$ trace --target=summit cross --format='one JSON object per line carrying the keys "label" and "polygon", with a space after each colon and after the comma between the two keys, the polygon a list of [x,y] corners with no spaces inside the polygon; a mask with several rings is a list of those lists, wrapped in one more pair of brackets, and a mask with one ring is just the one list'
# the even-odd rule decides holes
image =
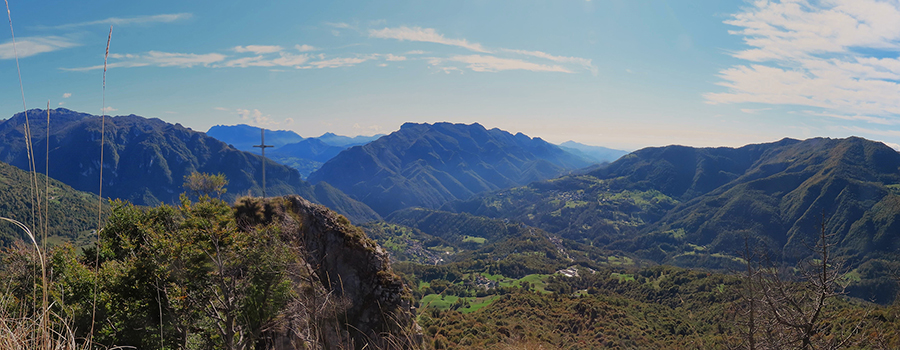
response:
{"label": "summit cross", "polygon": [[261,129],[261,145],[254,145],[253,147],[261,148],[261,153],[263,158],[262,161],[262,186],[263,198],[267,198],[266,191],[266,173],[265,169],[266,169],[265,165],[266,161],[265,154],[265,149],[268,148],[275,147],[272,145],[265,145],[265,129]]}

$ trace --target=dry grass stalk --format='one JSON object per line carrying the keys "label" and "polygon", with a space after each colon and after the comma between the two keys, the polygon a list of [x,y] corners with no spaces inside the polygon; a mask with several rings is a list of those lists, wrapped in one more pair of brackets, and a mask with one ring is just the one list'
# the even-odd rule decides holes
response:
{"label": "dry grass stalk", "polygon": [[[107,65],[112,31],[113,28],[111,24],[109,32],[104,59],[102,86],[101,130],[100,138],[101,142],[100,153],[99,176],[98,205],[98,220],[96,232],[96,241],[97,253],[95,259],[95,267],[99,270],[100,242],[100,234],[102,222],[102,198],[103,176],[104,149],[105,143],[105,92]],[[96,307],[99,277],[95,282],[93,296],[91,325],[89,337],[93,336],[96,318]],[[88,343],[91,343],[90,338]]]}

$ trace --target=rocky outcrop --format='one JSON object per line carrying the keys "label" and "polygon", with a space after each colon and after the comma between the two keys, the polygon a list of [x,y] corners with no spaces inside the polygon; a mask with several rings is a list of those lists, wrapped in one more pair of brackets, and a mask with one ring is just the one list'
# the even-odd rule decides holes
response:
{"label": "rocky outcrop", "polygon": [[[302,339],[292,339],[291,344],[306,343],[298,348],[319,347],[327,348],[342,347],[387,349],[396,348],[416,348],[420,338],[415,322],[410,290],[392,270],[388,255],[377,243],[366,236],[363,230],[350,224],[349,220],[325,207],[311,202],[299,196],[285,196],[266,200],[255,198],[242,198],[235,206],[238,222],[249,227],[275,222],[281,228],[284,240],[296,246],[309,271],[309,280],[297,280],[298,284],[312,284],[307,286],[296,286],[306,296],[305,309],[300,312],[303,316],[298,318],[295,309],[291,316],[291,324],[309,324],[309,319],[318,319],[306,333],[315,333],[316,345]],[[283,338],[279,347],[287,347]],[[323,314],[322,310],[331,310]]]}

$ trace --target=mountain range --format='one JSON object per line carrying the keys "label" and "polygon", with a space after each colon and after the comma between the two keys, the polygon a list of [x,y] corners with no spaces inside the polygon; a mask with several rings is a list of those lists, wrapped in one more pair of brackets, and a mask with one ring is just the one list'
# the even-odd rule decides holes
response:
{"label": "mountain range", "polygon": [[568,141],[558,145],[562,148],[574,154],[579,155],[593,162],[600,163],[605,163],[612,162],[629,153],[626,151],[597,146],[586,145],[572,141]]}
{"label": "mountain range", "polygon": [[[214,174],[223,173],[229,181],[224,199],[231,201],[242,195],[262,195],[261,177],[262,157],[238,150],[203,133],[194,131],[177,124],[170,124],[158,119],[149,119],[133,115],[106,118],[103,169],[103,196],[107,198],[119,198],[143,205],[155,205],[161,203],[176,203],[181,192],[184,176],[196,171]],[[49,158],[51,173],[53,177],[78,190],[99,193],[100,143],[101,117],[60,108],[50,111]],[[296,170],[266,159],[266,190],[269,195],[299,194],[312,201],[326,205],[357,222],[362,222],[377,219],[378,215],[365,205],[348,197],[328,184],[322,183],[314,186],[302,180],[300,175]],[[19,113],[0,124],[0,160],[23,169],[29,168],[24,135],[25,113]],[[47,149],[47,110],[29,110],[28,115],[38,170],[44,169],[46,163],[44,155]]]}
{"label": "mountain range", "polygon": [[413,206],[436,208],[451,200],[465,199],[477,193],[522,185],[535,181],[555,177],[575,169],[587,166],[589,162],[539,138],[532,138],[521,133],[515,135],[499,129],[487,129],[477,123],[469,125],[446,123],[424,124],[406,123],[399,130],[362,146],[350,148],[338,154],[309,176],[311,182],[327,181],[339,189],[368,205],[383,216],[397,210]]}
{"label": "mountain range", "polygon": [[[217,139],[243,151],[258,153],[260,149],[252,147],[261,143],[261,128],[244,124],[236,125],[216,125],[211,127],[206,133],[207,135]],[[293,131],[281,130],[270,130],[266,129],[266,144],[276,147],[280,147],[286,144],[302,141],[304,138]]]}
{"label": "mountain range", "polygon": [[[292,131],[278,130],[274,131],[266,130],[266,144],[275,147],[267,153],[267,157],[279,163],[286,165],[299,171],[302,177],[306,178],[312,172],[318,169],[324,163],[345,149],[372,141],[384,135],[346,137],[329,132],[317,137],[304,138]],[[260,147],[253,147],[259,144],[260,137],[261,128],[242,124],[240,125],[217,125],[210,128],[206,134],[224,142],[233,145],[240,150],[260,154]]]}
{"label": "mountain range", "polygon": [[697,148],[678,146],[646,148],[627,155],[603,168],[581,175],[572,175],[481,195],[469,200],[449,203],[442,209],[497,218],[516,220],[568,238],[635,253],[658,262],[697,267],[732,267],[747,238],[755,246],[764,246],[779,259],[794,261],[810,254],[807,247],[815,244],[820,228],[833,233],[838,252],[856,266],[871,259],[894,257],[900,248],[900,154],[884,144],[859,138],[837,139],[815,138],[801,141],[790,139],[735,148]]}

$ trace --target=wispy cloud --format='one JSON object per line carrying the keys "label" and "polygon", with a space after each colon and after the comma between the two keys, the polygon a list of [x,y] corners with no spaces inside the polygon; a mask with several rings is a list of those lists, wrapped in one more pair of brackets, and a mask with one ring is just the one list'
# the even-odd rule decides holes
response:
{"label": "wispy cloud", "polygon": [[254,124],[262,126],[281,125],[289,125],[294,122],[293,118],[286,118],[281,121],[274,120],[271,115],[267,114],[263,114],[260,110],[256,109],[248,110],[250,109],[241,109],[239,108],[235,110],[240,118],[245,121],[250,122]]}
{"label": "wispy cloud", "polygon": [[704,94],[708,103],[755,103],[796,105],[816,107],[832,111],[834,115],[872,123],[882,123],[887,119],[896,119],[900,112],[900,59],[895,57],[900,49],[900,3],[871,0],[844,0],[810,1],[783,0],[779,1],[756,1],[724,22],[739,28],[728,33],[742,36],[749,49],[729,53],[734,57],[753,62],[746,65],[736,65],[718,72],[719,84],[727,91]]}
{"label": "wispy cloud", "polygon": [[57,36],[45,36],[43,37],[23,37],[16,40],[15,49],[12,40],[0,45],[0,59],[14,59],[16,51],[18,52],[18,57],[23,58],[43,53],[74,47],[80,45],[65,38]]}
{"label": "wispy cloud", "polygon": [[310,60],[310,56],[306,54],[296,55],[282,52],[276,57],[269,57],[261,55],[252,57],[247,57],[232,59],[222,64],[221,67],[297,67],[304,64]]}
{"label": "wispy cloud", "polygon": [[378,57],[377,55],[364,55],[366,56],[343,58],[334,58],[311,62],[306,66],[300,68],[335,68],[353,66],[366,61],[374,59]]}
{"label": "wispy cloud", "polygon": [[273,53],[278,52],[283,50],[283,47],[274,45],[248,45],[246,46],[237,46],[233,48],[233,51],[241,53],[251,52],[258,55],[260,54]]}
{"label": "wispy cloud", "polygon": [[164,14],[143,16],[127,17],[112,17],[105,19],[93,21],[74,23],[50,27],[47,28],[60,29],[66,29],[103,24],[104,25],[114,25],[118,26],[139,24],[166,23],[189,19],[192,17],[192,13],[177,13],[175,14]]}
{"label": "wispy cloud", "polygon": [[839,128],[841,129],[860,134],[866,134],[883,136],[896,137],[900,137],[900,130],[880,129],[872,129],[855,126],[843,126]]}
{"label": "wispy cloud", "polygon": [[229,111],[229,109],[222,107],[214,107],[213,109],[220,111]]}
{"label": "wispy cloud", "polygon": [[[461,49],[483,53],[492,52],[479,44],[460,39],[447,38],[431,28],[401,26],[368,31],[368,37],[441,44],[451,46],[451,53],[439,53],[432,57],[421,56],[430,53],[423,50],[409,50],[402,54],[386,53],[352,53],[333,55],[316,47],[305,44],[293,45],[294,51],[280,45],[257,45],[235,46],[218,53],[197,54],[191,53],[172,53],[153,51],[142,54],[111,54],[108,68],[148,66],[190,68],[194,67],[231,68],[265,67],[274,72],[285,72],[284,68],[307,69],[318,69],[348,67],[355,66],[368,61],[375,61],[374,66],[386,66],[391,62],[426,62],[433,68],[446,72],[460,72],[464,69],[479,72],[495,72],[515,70],[538,72],[549,72],[572,73],[579,71],[588,71],[596,75],[597,69],[590,59],[554,55],[547,52],[506,49],[498,49],[492,54],[466,54],[452,53]],[[62,69],[71,71],[86,71],[102,69],[102,65]],[[335,28],[356,28],[346,23],[325,23]]]}
{"label": "wispy cloud", "polygon": [[[110,54],[109,57],[118,61],[108,64],[108,68],[127,67],[141,67],[145,66],[168,67],[189,68],[197,66],[209,66],[214,63],[223,61],[227,56],[216,53],[202,54],[180,53],[174,53],[155,51],[151,51],[145,54]],[[96,65],[96,66],[73,68],[62,68],[63,70],[72,71],[86,71],[102,69],[104,65]]]}
{"label": "wispy cloud", "polygon": [[341,22],[324,22],[325,25],[335,28],[343,29],[347,29],[354,28],[354,27],[347,23]]}
{"label": "wispy cloud", "polygon": [[833,113],[818,112],[812,111],[804,111],[804,113],[808,115],[819,116],[851,121],[863,121],[868,123],[884,125],[895,125],[900,124],[900,120],[893,119],[888,119],[881,117],[876,117],[864,115],[845,115]]}
{"label": "wispy cloud", "polygon": [[434,28],[409,27],[403,26],[395,28],[384,28],[379,30],[371,29],[368,32],[370,37],[386,39],[394,39],[402,41],[407,41],[428,42],[460,47],[473,51],[484,53],[491,53],[477,43],[471,43],[464,39],[449,39],[440,34]]}
{"label": "wispy cloud", "polygon": [[63,93],[62,98],[64,99],[68,98],[72,96],[72,93]]}
{"label": "wispy cloud", "polygon": [[448,58],[449,61],[460,62],[466,64],[469,69],[478,72],[495,72],[509,70],[524,70],[536,72],[555,72],[572,73],[572,71],[558,65],[548,65],[538,64],[521,60],[502,58],[486,55],[459,55]]}
{"label": "wispy cloud", "polygon": [[540,51],[512,50],[514,49],[503,49],[503,51],[524,55],[545,59],[560,63],[573,64],[580,66],[596,76],[598,73],[598,68],[592,64],[592,60],[578,57],[574,57],[558,56]]}
{"label": "wispy cloud", "polygon": [[[598,72],[598,67],[594,66],[591,59],[576,57],[560,56],[540,51],[532,51],[501,48],[494,50],[486,48],[480,44],[463,39],[448,38],[431,28],[401,26],[392,28],[371,29],[367,32],[371,38],[391,39],[406,41],[435,43],[462,48],[468,50],[492,55],[456,55],[424,58],[432,65],[448,73],[459,69],[446,69],[442,64],[449,62],[465,63],[468,69],[479,72],[495,72],[507,70],[524,70],[536,72],[557,72],[572,73],[578,70],[585,70],[596,76]],[[409,55],[421,55],[427,52],[420,50],[412,50],[405,53]],[[528,59],[502,57],[511,55],[528,56]],[[539,62],[533,58],[550,61],[551,65]],[[389,55],[387,60],[392,60],[393,55]]]}

